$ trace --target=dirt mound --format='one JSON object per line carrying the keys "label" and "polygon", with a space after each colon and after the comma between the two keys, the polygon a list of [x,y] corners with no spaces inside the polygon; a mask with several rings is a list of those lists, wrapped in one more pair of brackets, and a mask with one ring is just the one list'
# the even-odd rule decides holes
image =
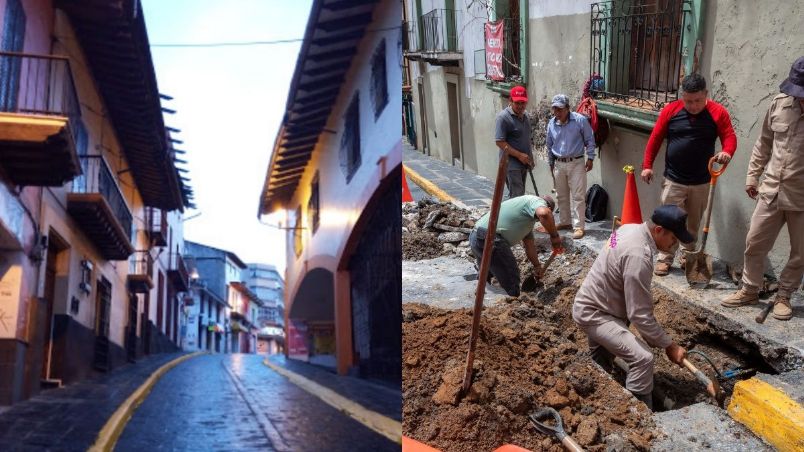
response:
{"label": "dirt mound", "polygon": [[[443,450],[491,450],[508,442],[534,450],[563,450],[556,440],[543,437],[528,423],[527,414],[540,406],[551,406],[560,411],[569,432],[589,450],[604,450],[608,447],[622,450],[647,448],[655,435],[648,409],[623,388],[625,374],[617,368],[608,375],[590,360],[586,335],[571,320],[571,306],[578,288],[595,257],[590,253],[575,250],[558,256],[536,292],[506,299],[506,303],[484,310],[476,352],[472,391],[460,401],[456,395],[461,383],[472,317],[470,310],[448,311],[417,305],[403,305],[403,410],[405,434]],[[660,323],[676,341],[686,348],[704,351],[719,369],[748,368],[762,361],[750,359],[755,350],[735,338],[723,337],[702,312],[672,299],[664,292],[654,290],[655,314]],[[686,370],[670,362],[661,350],[656,350],[655,384],[680,408],[700,401],[714,403],[701,386]],[[692,354],[689,359],[712,378],[716,375],[702,359]],[[524,275],[530,268],[523,251],[514,249]]]}
{"label": "dirt mound", "polygon": [[481,212],[462,209],[450,203],[441,203],[427,199],[414,203],[403,204],[402,254],[404,260],[417,260],[428,259],[443,256],[456,256],[473,259],[469,246],[468,236]]}
{"label": "dirt mound", "polygon": [[557,322],[545,319],[559,319],[552,307],[539,304],[521,303],[517,301],[510,306],[485,310],[475,357],[472,389],[464,399],[458,400],[457,394],[463,375],[463,367],[472,317],[470,310],[444,311],[422,305],[405,305],[403,329],[403,403],[404,433],[443,450],[491,450],[505,443],[512,443],[533,450],[563,450],[557,441],[538,434],[528,422],[526,415],[538,407],[550,406],[560,411],[568,432],[579,434],[576,439],[590,450],[605,450],[604,438],[611,434],[628,439],[636,448],[642,448],[654,437],[647,408],[595,367],[589,358],[580,353],[575,341],[577,333],[564,331]]}

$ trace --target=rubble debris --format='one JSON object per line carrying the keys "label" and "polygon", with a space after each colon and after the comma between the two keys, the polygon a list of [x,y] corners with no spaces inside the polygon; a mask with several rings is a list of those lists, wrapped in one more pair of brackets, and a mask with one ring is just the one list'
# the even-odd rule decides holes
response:
{"label": "rubble debris", "polygon": [[402,254],[404,260],[419,260],[435,258],[441,256],[454,256],[474,260],[468,241],[468,237],[472,230],[477,219],[482,215],[483,211],[462,209],[453,204],[434,201],[430,199],[425,199],[416,203],[408,203],[402,206]]}

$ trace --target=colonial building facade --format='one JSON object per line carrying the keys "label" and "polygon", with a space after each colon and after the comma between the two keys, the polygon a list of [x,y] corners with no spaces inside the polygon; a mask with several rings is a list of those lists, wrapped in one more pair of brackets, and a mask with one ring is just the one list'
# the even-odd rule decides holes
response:
{"label": "colonial building facade", "polygon": [[335,368],[339,373],[378,378],[397,383],[401,382],[401,132],[401,64],[402,34],[399,29],[400,1],[357,2],[349,8],[334,0],[315,0],[288,96],[285,116],[275,142],[259,205],[259,215],[272,214],[279,217],[287,229],[285,311],[288,356]]}
{"label": "colonial building facade", "polygon": [[128,1],[90,2],[35,0],[0,0],[0,24],[3,36],[0,53],[0,276],[0,404],[10,404],[36,394],[42,387],[63,385],[109,369],[148,353],[177,349],[175,330],[161,320],[177,305],[179,294],[187,289],[184,276],[172,274],[181,256],[169,252],[174,244],[181,250],[181,212],[190,204],[191,192],[177,171],[175,157],[162,112],[140,4]]}

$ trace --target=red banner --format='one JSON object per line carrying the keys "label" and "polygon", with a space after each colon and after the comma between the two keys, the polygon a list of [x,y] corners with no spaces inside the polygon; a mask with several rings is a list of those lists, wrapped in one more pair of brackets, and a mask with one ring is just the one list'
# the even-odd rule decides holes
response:
{"label": "red banner", "polygon": [[288,336],[287,340],[288,346],[288,354],[290,358],[306,361],[309,359],[309,350],[307,344],[307,326],[305,321],[289,319],[288,328]]}
{"label": "red banner", "polygon": [[504,79],[504,75],[502,66],[503,56],[503,40],[504,22],[502,20],[495,22],[487,22],[485,25],[485,40],[486,62],[486,75],[487,79],[499,81]]}

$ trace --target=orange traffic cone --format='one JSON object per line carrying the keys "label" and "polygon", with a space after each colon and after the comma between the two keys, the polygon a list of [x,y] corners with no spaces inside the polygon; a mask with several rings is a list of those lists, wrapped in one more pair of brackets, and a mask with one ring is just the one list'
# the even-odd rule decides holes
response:
{"label": "orange traffic cone", "polygon": [[626,182],[624,198],[620,222],[621,224],[638,223],[642,223],[641,211],[634,172],[634,166],[628,165],[623,168],[623,170],[626,174]]}
{"label": "orange traffic cone", "polygon": [[402,203],[409,202],[413,202],[414,200],[409,189],[406,178],[405,174],[404,165],[402,167]]}

